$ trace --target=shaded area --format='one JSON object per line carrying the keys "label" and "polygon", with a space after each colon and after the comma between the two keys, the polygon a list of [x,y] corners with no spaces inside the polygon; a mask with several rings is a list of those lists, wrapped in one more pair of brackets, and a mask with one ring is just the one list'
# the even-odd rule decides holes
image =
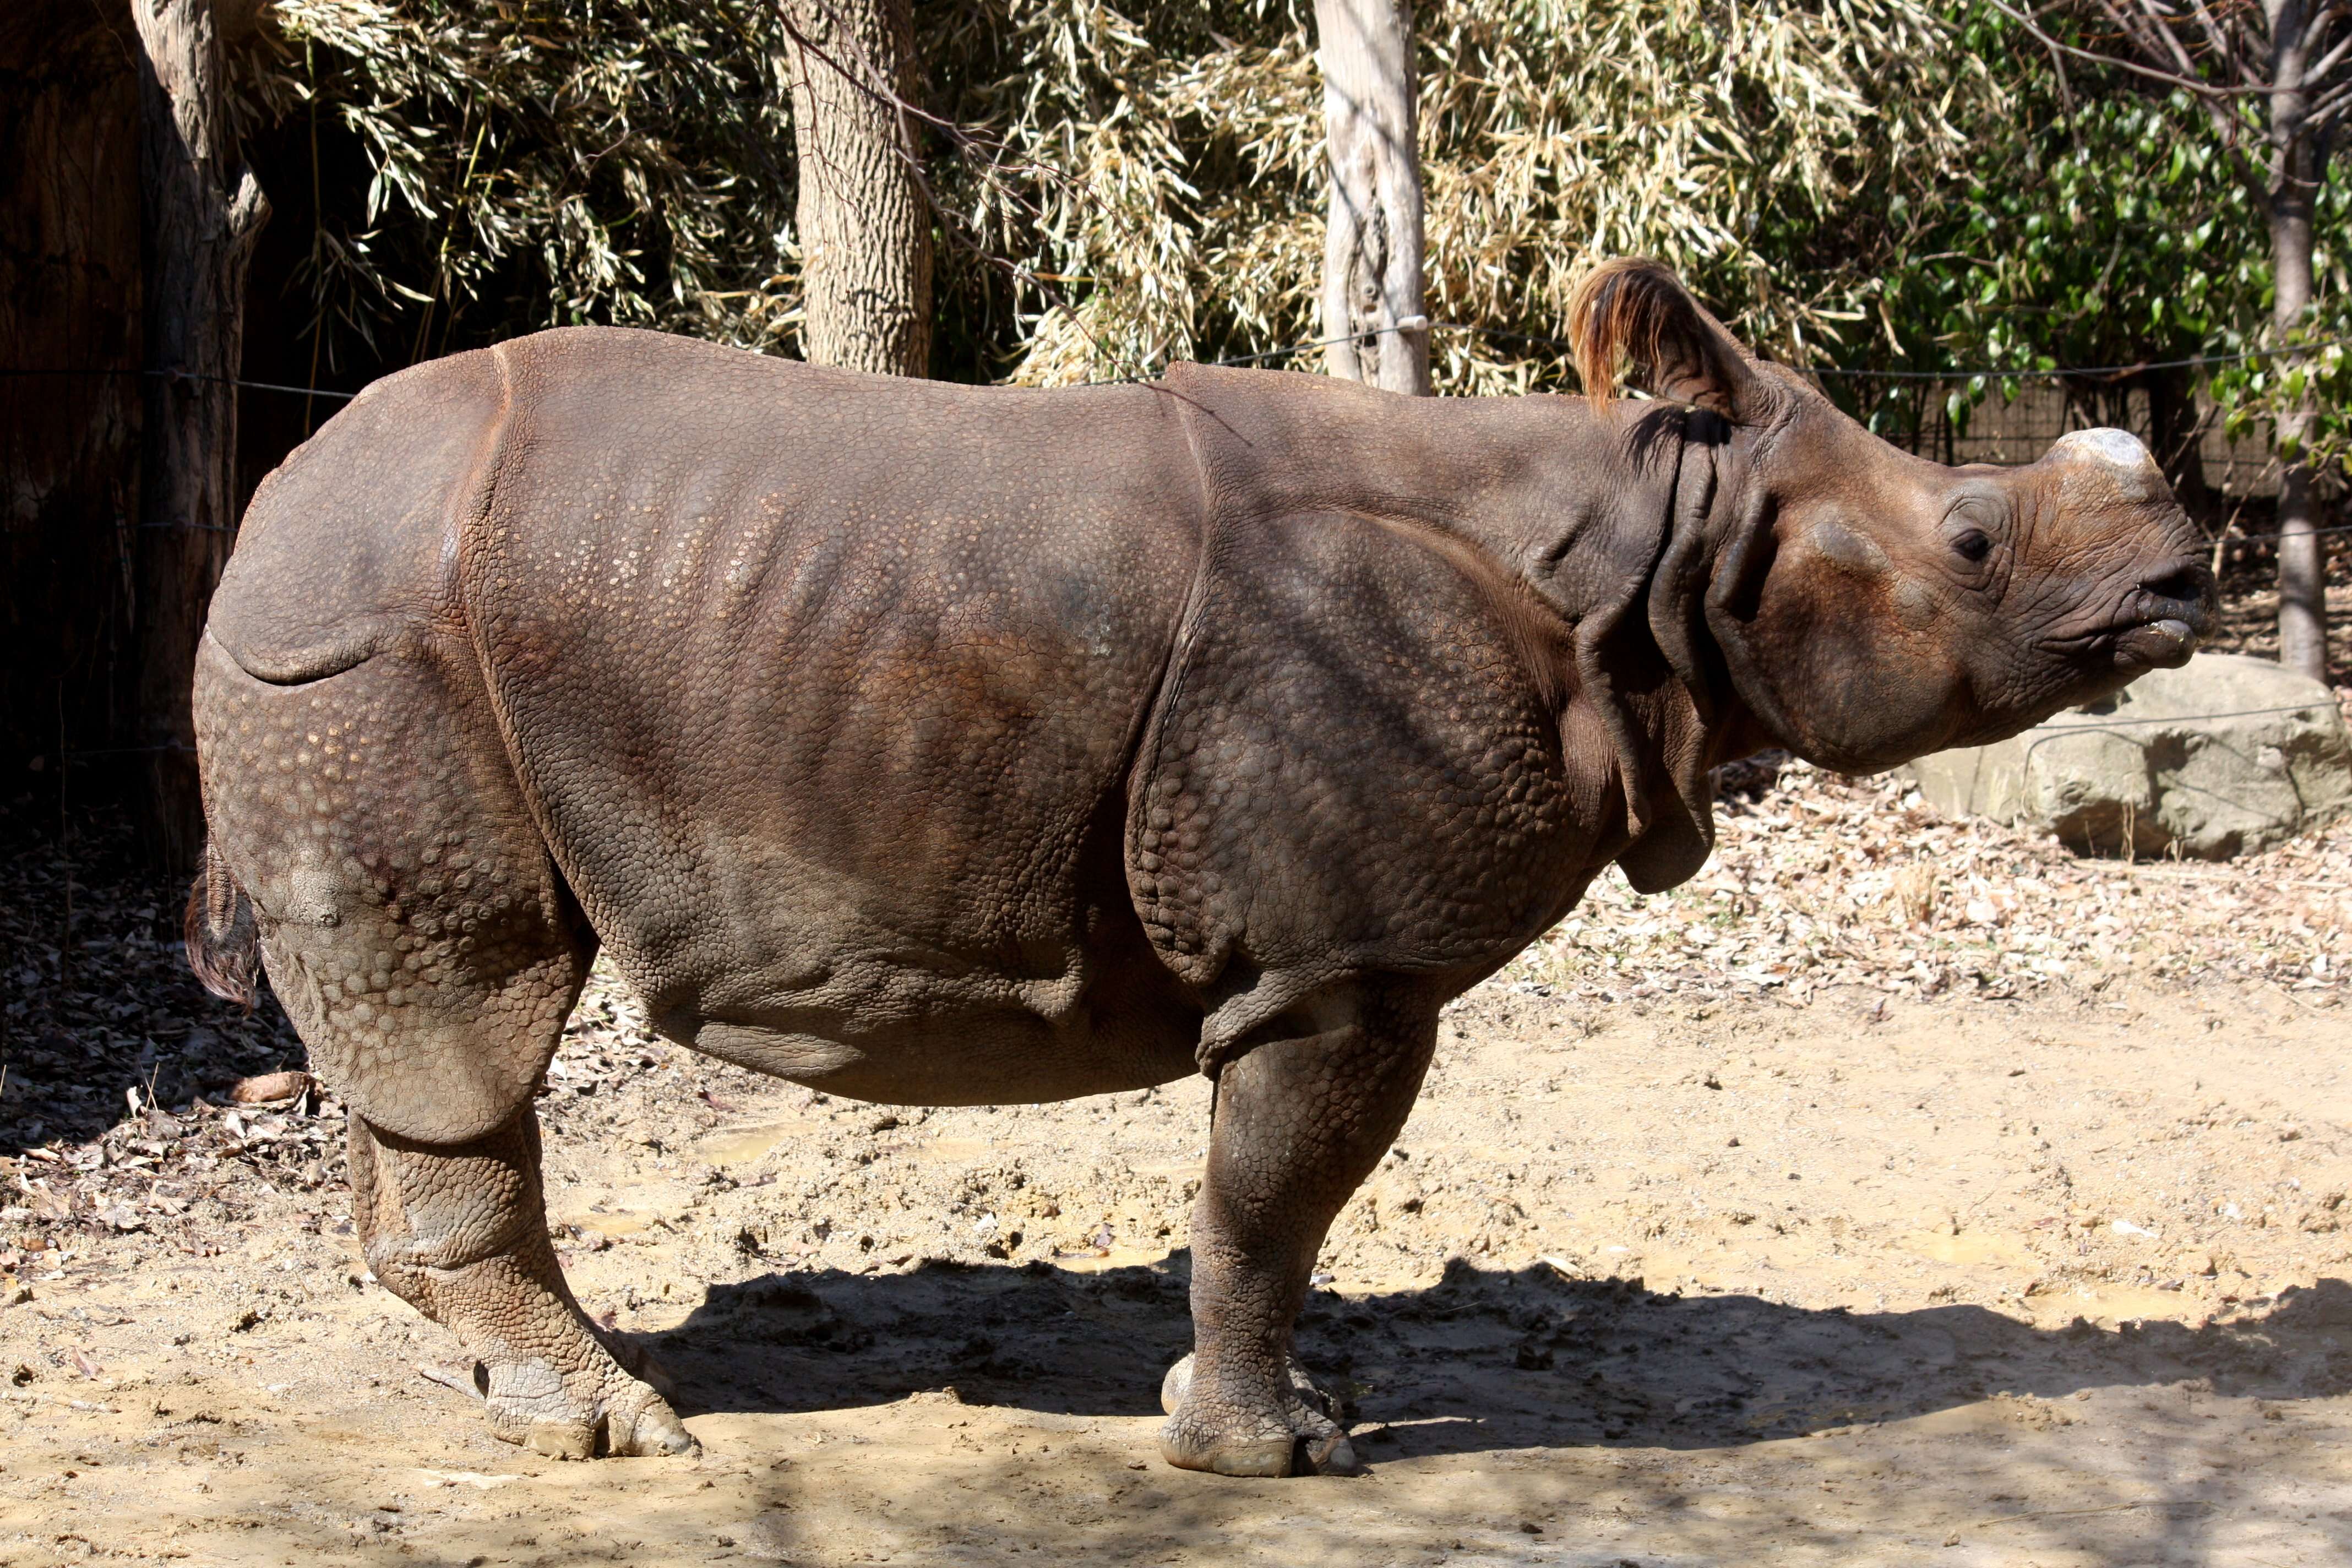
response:
{"label": "shaded area", "polygon": [[128,824],[93,815],[70,817],[64,830],[21,795],[0,809],[0,1156],[51,1143],[86,1144],[122,1122],[130,1110],[124,1091],[136,1087],[142,1108],[152,1105],[185,1113],[194,1096],[218,1093],[241,1077],[303,1065],[305,1048],[268,992],[250,1013],[205,994],[187,969],[179,935],[184,887],[142,868]]}
{"label": "shaded area", "polygon": [[[1659,1294],[1636,1279],[1573,1281],[1541,1265],[1512,1271],[1481,1270],[1455,1258],[1429,1288],[1369,1294],[1314,1292],[1298,1325],[1298,1355],[1327,1386],[1349,1399],[1370,1458],[1553,1447],[1720,1448],[1833,1428],[1907,1419],[2003,1395],[2049,1400],[2095,1388],[2194,1384],[2210,1394],[2289,1400],[2352,1392],[2352,1284],[2333,1278],[2286,1291],[2271,1311],[2193,1327],[2168,1321],[2045,1330],[1981,1307],[1954,1304],[1877,1314],[1796,1307],[1742,1294]],[[776,1274],[715,1288],[683,1324],[643,1340],[678,1381],[680,1413],[805,1413],[951,1386],[964,1402],[1076,1415],[1153,1416],[1161,1372],[1191,1346],[1186,1252],[1158,1265],[1075,1275],[1042,1263],[991,1269],[929,1264],[903,1274]]]}

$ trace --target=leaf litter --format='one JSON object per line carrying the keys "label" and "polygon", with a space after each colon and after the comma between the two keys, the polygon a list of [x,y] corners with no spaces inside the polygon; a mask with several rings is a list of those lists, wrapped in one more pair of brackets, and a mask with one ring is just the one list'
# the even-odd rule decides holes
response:
{"label": "leaf litter", "polygon": [[1515,960],[1502,978],[1604,1002],[1664,995],[1770,994],[1801,1005],[1826,987],[1856,986],[1895,996],[1973,995],[2000,1000],[2055,985],[2099,990],[2116,979],[2273,983],[2295,993],[2341,989],[2352,913],[2352,819],[2225,864],[2084,858],[2045,837],[1981,818],[1948,818],[1928,808],[1901,774],[1848,778],[1770,752],[1727,767],[1719,773],[1717,852],[1696,879],[1663,895],[1641,896],[1612,867],[1568,919]]}
{"label": "leaf litter", "polygon": [[[1695,879],[1663,895],[1638,895],[1612,867],[1566,920],[1505,968],[1500,985],[1597,1002],[1760,996],[1803,1007],[1829,988],[1855,987],[1887,997],[2005,1000],[2052,990],[2097,993],[2117,979],[2266,984],[2331,1004],[2345,984],[2352,899],[2352,821],[2224,865],[2085,858],[2029,831],[1936,815],[1900,775],[1847,778],[1769,752],[1720,771],[1717,854]],[[123,829],[85,822],[68,847],[25,830],[21,813],[0,873],[0,960],[9,982],[0,1016],[0,1300],[105,1248],[135,1241],[203,1255],[215,1226],[283,1195],[309,1205],[308,1228],[349,1231],[341,1104],[303,1069],[303,1047],[272,998],[248,1013],[205,995],[187,973],[180,947],[175,889],[137,870]],[[658,1146],[710,1130],[759,1080],[658,1039],[624,982],[600,962],[541,1085],[540,1113],[551,1134],[571,1125]]]}

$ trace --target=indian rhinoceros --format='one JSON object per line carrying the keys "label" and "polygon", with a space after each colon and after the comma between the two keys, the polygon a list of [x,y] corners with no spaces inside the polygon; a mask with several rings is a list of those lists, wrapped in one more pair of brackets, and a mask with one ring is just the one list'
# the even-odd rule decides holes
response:
{"label": "indian rhinoceros", "polygon": [[[1325,1228],[1402,1125],[1432,1054],[1439,1010],[1559,920],[1611,862],[1644,891],[1688,879],[1712,848],[1710,767],[1768,746],[1855,773],[2007,735],[2189,655],[2213,611],[2195,539],[2145,449],[2119,431],[2074,434],[2026,468],[1941,468],[1875,439],[1792,373],[1752,357],[1658,265],[1616,261],[1589,277],[1570,321],[1591,397],[1413,399],[1302,374],[1177,366],[1156,383],[1051,391],[960,386],[843,373],[637,331],[558,330],[418,366],[372,385],[262,484],[209,614],[194,693],[210,845],[188,919],[191,960],[216,992],[248,998],[257,956],[349,1118],[352,1209],[374,1274],[463,1342],[498,1434],[558,1454],[678,1452],[693,1444],[637,1356],[572,1300],[545,1233],[533,1094],[595,952],[606,952],[671,1040],[826,1092],[909,1104],[1045,1101],[1209,1074],[1215,1085],[1207,1165],[1191,1230],[1195,1350],[1165,1381],[1167,1461],[1240,1476],[1354,1469],[1351,1446],[1289,1359],[1292,1329]],[[1612,398],[1627,363],[1657,395]]]}

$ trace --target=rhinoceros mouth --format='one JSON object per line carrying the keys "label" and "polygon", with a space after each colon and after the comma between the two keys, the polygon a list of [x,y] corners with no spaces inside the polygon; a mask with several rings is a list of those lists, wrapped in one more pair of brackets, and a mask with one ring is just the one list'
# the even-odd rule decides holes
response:
{"label": "rhinoceros mouth", "polygon": [[2136,674],[2152,668],[2176,668],[2185,663],[2199,646],[2203,628],[2177,615],[2124,619],[2090,631],[2047,639],[2042,646],[2060,657],[2095,663],[2111,661],[2115,667]]}
{"label": "rhinoceros mouth", "polygon": [[2197,628],[2185,619],[2168,616],[2116,627],[2107,637],[2116,665],[2126,668],[2178,668],[2186,663],[2196,649],[2200,639]]}

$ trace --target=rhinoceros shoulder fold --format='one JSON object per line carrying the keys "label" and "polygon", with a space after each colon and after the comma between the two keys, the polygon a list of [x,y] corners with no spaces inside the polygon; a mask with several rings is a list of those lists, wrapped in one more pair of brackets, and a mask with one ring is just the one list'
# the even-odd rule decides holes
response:
{"label": "rhinoceros shoulder fold", "polygon": [[[1702,745],[1695,710],[1642,613],[1675,506],[1674,465],[1635,475],[1566,400],[1407,399],[1314,377],[1179,368],[1167,384],[1182,405],[1202,474],[1208,544],[1173,662],[1138,759],[1129,812],[1129,878],[1138,910],[1164,962],[1213,1005],[1202,1045],[1207,1068],[1270,1008],[1350,973],[1391,973],[1470,975],[1490,970],[1565,910],[1595,869],[1633,837],[1628,871],[1645,882],[1684,879],[1707,853],[1707,832],[1677,783]],[[1547,603],[1524,575],[1556,543],[1578,555],[1556,580],[1574,602]],[[1563,724],[1570,705],[1606,713]]]}
{"label": "rhinoceros shoulder fold", "polygon": [[[1638,461],[1565,400],[1407,399],[1318,377],[1179,368],[1168,384],[1182,401],[1202,476],[1209,542],[1171,674],[1139,758],[1129,825],[1130,882],[1150,935],[1173,970],[1241,1020],[1255,1016],[1257,993],[1282,995],[1323,978],[1371,970],[1475,970],[1506,956],[1562,910],[1601,863],[1614,858],[1643,891],[1686,880],[1712,852],[1706,676],[1691,646],[1714,489],[1711,456],[1683,464],[1684,442],[1658,443]],[[1540,592],[1526,574],[1550,571]]]}

